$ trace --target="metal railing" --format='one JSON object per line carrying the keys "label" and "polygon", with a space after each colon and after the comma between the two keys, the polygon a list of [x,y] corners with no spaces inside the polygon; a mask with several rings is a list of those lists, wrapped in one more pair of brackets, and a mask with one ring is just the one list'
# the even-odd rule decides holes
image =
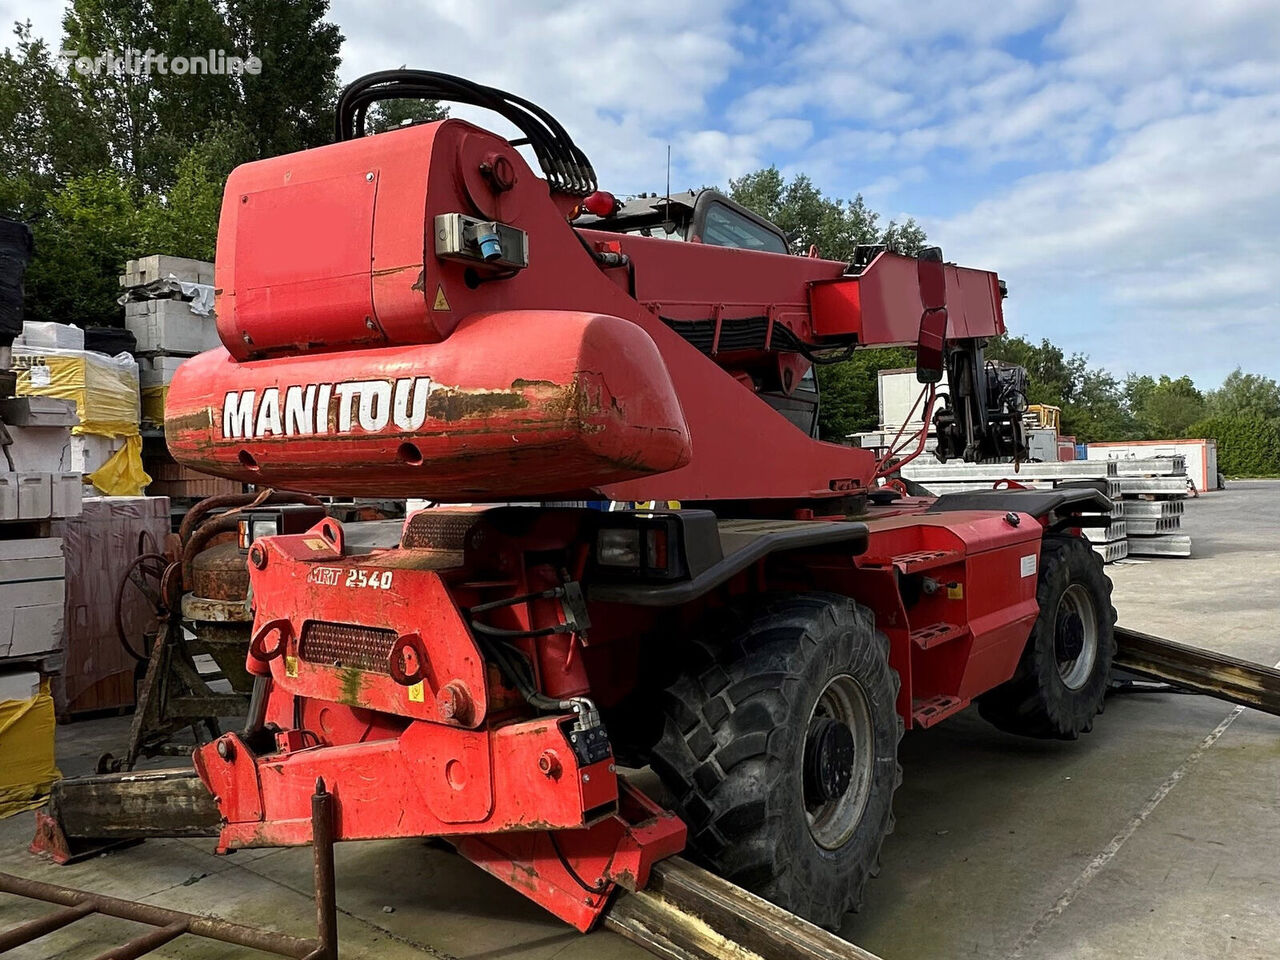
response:
{"label": "metal railing", "polygon": [[297,960],[338,960],[333,844],[334,838],[333,795],[326,790],[323,780],[318,780],[312,803],[314,870],[318,937],[301,938],[223,920],[0,873],[0,891],[60,906],[59,910],[0,932],[0,954],[67,926],[87,916],[98,914],[150,925],[153,929],[101,954],[96,960],[134,960],[181,936],[190,935],[241,946]]}

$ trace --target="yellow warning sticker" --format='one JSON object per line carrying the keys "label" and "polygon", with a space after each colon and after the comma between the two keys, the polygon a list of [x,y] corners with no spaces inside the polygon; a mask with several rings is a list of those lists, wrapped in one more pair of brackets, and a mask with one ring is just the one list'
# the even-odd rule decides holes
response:
{"label": "yellow warning sticker", "polygon": [[424,702],[424,689],[423,682],[420,681],[408,687],[408,699],[412,702],[416,702],[420,703]]}
{"label": "yellow warning sticker", "polygon": [[948,599],[955,600],[961,600],[964,596],[963,584],[956,583],[948,585]]}
{"label": "yellow warning sticker", "polygon": [[296,678],[298,674],[298,658],[294,656],[284,656],[286,677]]}
{"label": "yellow warning sticker", "polygon": [[451,308],[443,290],[443,286],[438,284],[434,300],[431,308],[436,311],[449,311]]}
{"label": "yellow warning sticker", "polygon": [[332,549],[332,545],[327,541],[321,538],[314,537],[304,539],[304,544],[310,549],[314,551],[326,551]]}

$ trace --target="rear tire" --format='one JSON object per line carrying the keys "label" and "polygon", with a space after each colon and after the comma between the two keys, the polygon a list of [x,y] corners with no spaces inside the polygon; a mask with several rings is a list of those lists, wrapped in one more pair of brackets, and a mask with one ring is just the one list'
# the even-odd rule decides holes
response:
{"label": "rear tire", "polygon": [[1104,572],[1102,560],[1082,537],[1054,535],[1043,538],[1036,598],[1041,610],[1013,678],[979,698],[979,713],[1004,732],[1044,739],[1073,739],[1092,729],[1093,719],[1102,709],[1116,647],[1114,633],[1116,615],[1111,603],[1112,584]]}
{"label": "rear tire", "polygon": [[750,611],[721,613],[727,628],[718,638],[691,638],[681,646],[684,673],[663,692],[664,730],[650,757],[652,766],[676,797],[677,810],[689,826],[691,856],[725,878],[824,927],[837,929],[847,911],[859,907],[866,879],[876,871],[883,838],[892,828],[891,798],[901,778],[896,751],[903,727],[894,707],[900,681],[888,664],[888,640],[875,630],[871,612],[835,594],[813,593],[780,597]]}

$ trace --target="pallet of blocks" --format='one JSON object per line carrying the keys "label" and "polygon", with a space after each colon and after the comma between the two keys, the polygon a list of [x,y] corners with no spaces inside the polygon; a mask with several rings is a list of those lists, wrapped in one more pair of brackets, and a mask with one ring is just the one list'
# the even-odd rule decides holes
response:
{"label": "pallet of blocks", "polygon": [[1115,461],[1078,461],[1057,462],[999,463],[944,463],[915,461],[902,466],[902,476],[919,484],[935,495],[992,489],[997,484],[1015,484],[1032,489],[1051,489],[1065,485],[1088,483],[1103,492],[1112,502],[1111,522],[1105,527],[1085,528],[1084,533],[1105,563],[1114,562],[1128,556],[1127,523],[1122,514],[1120,477]]}
{"label": "pallet of blocks", "polygon": [[66,597],[66,569],[63,541],[53,528],[54,519],[76,515],[81,509],[81,473],[57,469],[69,445],[71,426],[77,422],[74,402],[38,397],[7,397],[0,400],[0,442],[4,442],[0,471],[0,819],[44,802],[58,773],[54,765],[54,706],[51,687],[66,663],[63,643]]}
{"label": "pallet of blocks", "polygon": [[88,487],[84,494],[137,495],[144,484],[140,454],[138,365],[127,352],[112,356],[84,348],[84,331],[72,324],[27,322],[11,349],[15,396],[1,401],[6,407],[0,414],[8,433],[6,466],[14,473],[34,472],[55,475],[73,474]]}
{"label": "pallet of blocks", "polygon": [[1111,461],[1117,463],[1124,521],[1127,529],[1130,555],[1146,557],[1190,557],[1192,552],[1191,536],[1181,532],[1181,519],[1189,490],[1184,460],[1181,456]]}
{"label": "pallet of blocks", "polygon": [[146,489],[147,496],[167,498],[172,508],[174,529],[190,507],[208,497],[238,494],[245,491],[244,485],[232,480],[207,475],[177,463],[169,452],[161,429],[143,428],[143,464],[151,480]]}
{"label": "pallet of blocks", "polygon": [[181,363],[189,358],[219,345],[213,306],[213,263],[182,258],[157,255],[129,261],[119,281],[124,291],[120,298],[125,313],[124,325],[136,338],[135,356],[138,362],[143,426],[157,427],[163,424],[165,399],[168,387]]}

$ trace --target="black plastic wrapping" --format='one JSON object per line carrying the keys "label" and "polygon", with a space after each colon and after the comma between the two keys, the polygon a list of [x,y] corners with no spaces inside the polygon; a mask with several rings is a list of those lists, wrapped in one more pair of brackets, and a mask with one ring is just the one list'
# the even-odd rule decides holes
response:
{"label": "black plastic wrapping", "polygon": [[23,279],[34,248],[32,233],[26,224],[0,217],[0,346],[9,344],[21,333],[23,321]]}

